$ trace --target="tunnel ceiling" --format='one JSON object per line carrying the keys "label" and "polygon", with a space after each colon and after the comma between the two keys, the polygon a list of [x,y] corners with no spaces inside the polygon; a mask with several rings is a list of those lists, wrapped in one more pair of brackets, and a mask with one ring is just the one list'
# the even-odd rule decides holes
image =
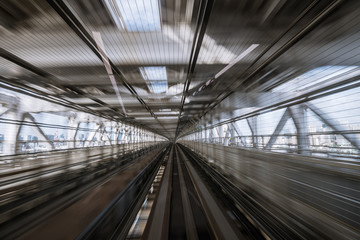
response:
{"label": "tunnel ceiling", "polygon": [[[171,139],[189,130],[203,117],[212,114],[228,96],[245,93],[265,94],[277,86],[316,67],[331,65],[357,65],[360,59],[356,51],[359,26],[359,1],[337,1],[249,0],[245,1],[231,0],[202,1],[198,0],[179,1],[169,0],[130,0],[126,1],[104,0],[80,0],[76,1],[50,0],[23,1],[19,0],[6,0],[0,2],[0,28],[1,48],[0,81],[2,87],[42,96],[65,105],[114,120],[121,120],[144,126]],[[239,103],[239,106],[232,104],[230,111],[249,106]],[[339,51],[329,51],[335,48]]]}

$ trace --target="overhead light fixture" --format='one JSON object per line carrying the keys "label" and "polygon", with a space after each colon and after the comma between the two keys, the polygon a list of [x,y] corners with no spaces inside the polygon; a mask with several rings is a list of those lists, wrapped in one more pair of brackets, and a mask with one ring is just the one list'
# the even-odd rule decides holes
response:
{"label": "overhead light fixture", "polygon": [[154,112],[154,114],[159,115],[178,115],[179,113],[179,111],[172,111],[166,112],[160,111],[158,112]]}
{"label": "overhead light fixture", "polygon": [[159,119],[163,120],[167,120],[178,119],[178,116],[159,116],[158,119],[161,120]]}
{"label": "overhead light fixture", "polygon": [[135,117],[136,120],[154,120],[154,117]]}
{"label": "overhead light fixture", "polygon": [[258,44],[253,44],[243,52],[237,57],[233,60],[225,67],[218,72],[215,76],[215,80],[216,79],[219,77],[234,65],[241,60],[256,48],[260,45]]}
{"label": "overhead light fixture", "polygon": [[162,93],[167,91],[168,87],[166,68],[167,67],[140,67],[139,69],[141,74],[147,85],[150,91],[150,92],[157,93]]}
{"label": "overhead light fixture", "polygon": [[115,23],[120,30],[125,29],[131,32],[159,31],[161,30],[161,24],[160,11],[159,7],[158,0],[105,0],[105,3]]}

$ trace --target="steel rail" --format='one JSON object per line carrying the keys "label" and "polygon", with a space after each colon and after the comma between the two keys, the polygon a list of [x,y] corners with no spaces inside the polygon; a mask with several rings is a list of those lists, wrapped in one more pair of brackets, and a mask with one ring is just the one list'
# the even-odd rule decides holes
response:
{"label": "steel rail", "polygon": [[195,240],[198,239],[198,236],[193,213],[191,207],[187,188],[185,183],[184,176],[180,163],[180,156],[179,151],[176,147],[175,155],[177,160],[178,175],[180,183],[180,188],[183,207],[184,212],[185,224],[186,233],[187,239],[191,240]]}
{"label": "steel rail", "polygon": [[170,214],[171,194],[172,188],[171,184],[172,180],[172,173],[174,145],[173,145],[169,153],[169,157],[167,161],[165,171],[160,184],[160,189],[157,196],[155,200],[148,219],[142,238],[152,240],[152,239],[165,240],[169,239],[168,234],[169,236],[169,230],[168,226],[170,221]]}
{"label": "steel rail", "polygon": [[184,162],[186,168],[190,176],[192,182],[196,191],[205,214],[208,220],[214,235],[218,239],[233,239],[244,238],[238,230],[233,228],[235,227],[230,223],[228,218],[224,213],[213,196],[211,192],[200,177],[193,165],[188,161],[190,156],[186,156],[183,149],[179,149],[180,155]]}

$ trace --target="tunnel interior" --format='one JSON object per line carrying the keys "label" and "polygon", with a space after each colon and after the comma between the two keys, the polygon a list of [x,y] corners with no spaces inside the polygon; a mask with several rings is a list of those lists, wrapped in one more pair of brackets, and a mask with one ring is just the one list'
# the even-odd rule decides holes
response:
{"label": "tunnel interior", "polygon": [[0,239],[68,239],[360,239],[360,1],[354,0],[241,0],[21,0],[2,0],[0,7]]}

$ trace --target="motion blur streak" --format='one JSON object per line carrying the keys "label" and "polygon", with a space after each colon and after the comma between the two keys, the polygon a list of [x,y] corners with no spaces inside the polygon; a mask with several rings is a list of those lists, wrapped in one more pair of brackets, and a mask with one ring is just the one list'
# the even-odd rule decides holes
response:
{"label": "motion blur streak", "polygon": [[360,0],[133,0],[1,0],[0,5],[0,239],[254,239],[360,239]]}

